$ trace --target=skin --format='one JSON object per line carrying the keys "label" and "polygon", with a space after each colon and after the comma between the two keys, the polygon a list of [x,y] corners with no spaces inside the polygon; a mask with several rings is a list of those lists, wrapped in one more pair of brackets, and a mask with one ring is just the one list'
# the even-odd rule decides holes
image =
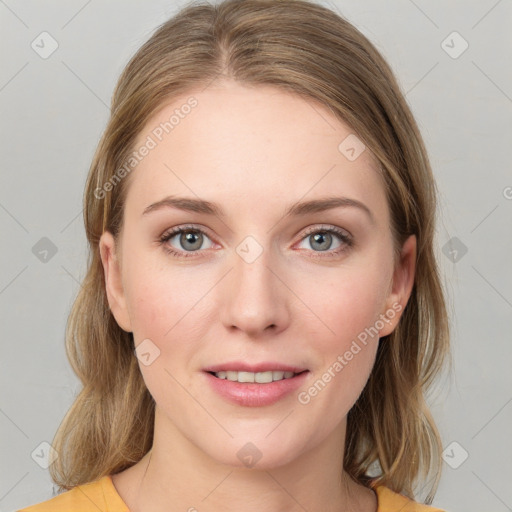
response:
{"label": "skin", "polygon": [[[379,340],[375,335],[308,404],[300,404],[295,391],[271,406],[247,407],[229,403],[207,386],[203,367],[232,360],[275,361],[308,368],[305,391],[348,349],[355,338],[390,309],[402,309],[380,329],[379,337],[392,333],[409,298],[414,281],[416,240],[412,235],[403,246],[400,260],[394,266],[389,212],[382,180],[369,149],[350,162],[337,147],[352,131],[323,106],[272,87],[247,87],[231,82],[218,82],[193,94],[199,103],[132,171],[125,205],[123,229],[117,245],[109,231],[102,234],[100,246],[109,304],[120,327],[133,333],[136,346],[148,338],[161,353],[148,367],[138,361],[143,378],[156,403],[154,447],[140,462],[113,477],[114,485],[131,511],[237,510],[252,511],[377,510],[376,493],[352,481],[342,469],[347,414],[365,386],[373,366]],[[361,209],[346,207],[287,218],[282,215],[289,204],[328,196],[343,196],[360,200],[373,212],[374,224]],[[171,194],[204,199],[217,203],[225,210],[225,218],[166,207],[142,216],[143,209]],[[322,251],[305,228],[337,226],[351,235],[355,244],[333,257],[327,256],[345,244],[334,235]],[[178,235],[162,246],[158,238],[171,228],[189,223],[206,231],[200,251]],[[189,97],[189,93],[165,105],[140,132],[137,147]],[[249,264],[235,250],[249,234],[263,248],[260,256]],[[247,468],[236,453],[248,442],[252,442],[263,456],[253,468]],[[164,250],[165,245],[192,257],[175,257]]]}

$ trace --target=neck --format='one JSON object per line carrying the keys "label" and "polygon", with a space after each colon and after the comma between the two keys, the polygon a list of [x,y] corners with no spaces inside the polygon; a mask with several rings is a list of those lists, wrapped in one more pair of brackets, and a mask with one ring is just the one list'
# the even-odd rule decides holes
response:
{"label": "neck", "polygon": [[301,512],[315,510],[330,512],[345,510],[376,510],[376,499],[374,493],[353,481],[342,469],[345,423],[333,431],[329,437],[312,450],[307,451],[284,465],[265,469],[235,467],[219,463],[201,451],[175,429],[169,429],[167,422],[157,413],[155,419],[155,435],[152,449],[137,465],[129,504],[131,512],[164,512],[185,511],[194,512],[217,511],[278,511]]}

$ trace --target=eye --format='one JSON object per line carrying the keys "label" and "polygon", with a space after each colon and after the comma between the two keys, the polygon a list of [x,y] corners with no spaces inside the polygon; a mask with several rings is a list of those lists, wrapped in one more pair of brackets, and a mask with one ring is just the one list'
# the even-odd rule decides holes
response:
{"label": "eye", "polygon": [[[314,251],[312,252],[319,253],[325,252],[325,255],[318,254],[314,257],[336,256],[349,249],[353,244],[351,236],[342,229],[332,226],[327,227],[315,227],[308,230],[302,240],[308,242],[309,248]],[[341,243],[331,251],[333,242],[337,238]]]}
{"label": "eye", "polygon": [[[191,254],[186,254],[199,251],[199,250],[211,248],[211,245],[206,247],[204,245],[205,240],[209,240],[209,238],[205,232],[197,227],[189,226],[182,226],[165,232],[160,238],[160,242],[164,247],[165,250],[171,254],[181,257],[187,257],[194,256]],[[175,239],[174,244],[171,242]]]}
{"label": "eye", "polygon": [[[195,256],[193,253],[210,248],[214,245],[204,230],[194,226],[180,226],[167,231],[159,239],[160,244],[164,247],[165,251],[177,257],[191,257]],[[318,253],[313,257],[325,257],[336,256],[349,249],[353,246],[353,241],[350,235],[345,231],[333,226],[324,227],[322,226],[308,229],[301,240],[302,243],[307,241],[310,249],[313,253]],[[333,242],[338,238],[338,246],[332,250]],[[204,242],[210,240],[210,245],[204,246]]]}

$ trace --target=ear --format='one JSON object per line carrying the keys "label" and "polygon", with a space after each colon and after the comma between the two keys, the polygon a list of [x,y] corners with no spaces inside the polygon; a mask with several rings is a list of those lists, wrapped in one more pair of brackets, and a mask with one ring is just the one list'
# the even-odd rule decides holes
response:
{"label": "ear", "polygon": [[387,336],[394,330],[407,304],[413,288],[415,275],[417,242],[415,235],[411,235],[405,242],[402,247],[400,257],[393,274],[393,280],[390,293],[386,299],[386,310],[382,313],[389,318],[384,323],[384,327],[380,331],[379,337]]}
{"label": "ear", "polygon": [[105,231],[100,238],[99,245],[101,260],[103,265],[107,298],[112,313],[119,326],[126,332],[132,332],[130,318],[128,312],[122,283],[120,263],[116,251],[116,244],[113,236],[110,232]]}

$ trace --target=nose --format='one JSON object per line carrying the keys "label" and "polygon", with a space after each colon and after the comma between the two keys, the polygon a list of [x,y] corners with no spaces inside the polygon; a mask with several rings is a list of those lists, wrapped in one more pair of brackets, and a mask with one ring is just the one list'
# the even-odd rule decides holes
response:
{"label": "nose", "polygon": [[285,284],[286,280],[283,271],[272,257],[269,249],[265,248],[254,261],[245,257],[243,251],[233,252],[232,269],[224,282],[223,289],[218,291],[223,294],[221,298],[221,319],[226,328],[231,331],[238,330],[253,338],[260,338],[272,334],[273,336],[287,328],[290,320],[289,301],[291,293]]}

